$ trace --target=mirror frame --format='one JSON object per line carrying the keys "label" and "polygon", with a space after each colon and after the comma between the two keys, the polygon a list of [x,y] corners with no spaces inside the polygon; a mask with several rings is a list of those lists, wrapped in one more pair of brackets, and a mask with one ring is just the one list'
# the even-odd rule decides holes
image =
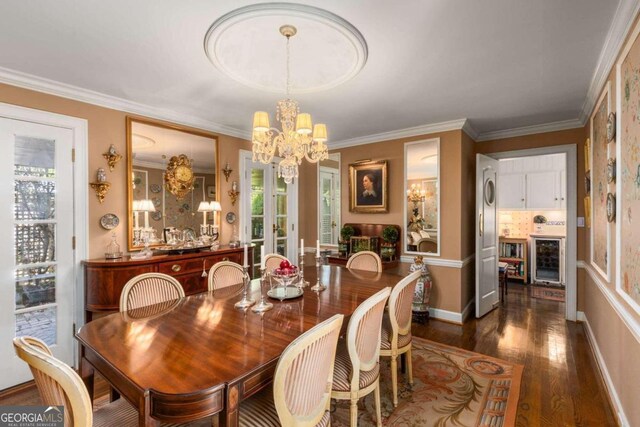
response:
{"label": "mirror frame", "polygon": [[[404,143],[404,171],[403,180],[404,184],[403,199],[403,224],[402,229],[405,233],[404,240],[404,246],[402,249],[403,254],[437,257],[441,256],[441,236],[442,232],[441,215],[441,191],[442,187],[441,182],[441,150],[440,137],[426,139]],[[438,210],[437,217],[438,224],[437,245],[437,252],[425,252],[411,251],[407,250],[408,244],[407,236],[408,234],[408,204],[407,197],[408,183],[407,174],[407,158],[408,146],[434,141],[437,146],[437,155],[438,159],[436,180],[438,184],[437,201]],[[419,178],[422,180],[434,178]]]}
{"label": "mirror frame", "polygon": [[[204,131],[193,129],[188,127],[156,120],[131,116],[126,116],[126,123],[127,169],[127,185],[127,247],[129,251],[143,250],[143,246],[133,246],[133,213],[132,209],[133,205],[132,173],[133,169],[132,142],[132,124],[137,123],[182,132],[189,134],[212,139],[215,150],[215,173],[216,201],[220,202],[220,170],[220,159],[218,135]],[[163,244],[150,244],[149,247],[160,246]],[[219,220],[219,226],[221,229],[222,224]]]}

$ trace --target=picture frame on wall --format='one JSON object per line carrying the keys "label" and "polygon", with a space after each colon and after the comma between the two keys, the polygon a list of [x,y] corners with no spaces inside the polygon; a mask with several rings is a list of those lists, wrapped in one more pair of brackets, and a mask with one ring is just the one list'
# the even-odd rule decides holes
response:
{"label": "picture frame on wall", "polygon": [[349,190],[350,212],[361,213],[383,213],[388,212],[388,205],[387,182],[388,178],[387,161],[370,161],[355,163],[349,165]]}
{"label": "picture frame on wall", "polygon": [[208,198],[213,199],[215,199],[216,195],[215,186],[207,186],[207,191],[206,193]]}
{"label": "picture frame on wall", "polygon": [[615,203],[616,220],[616,278],[615,283],[616,291],[636,313],[640,314],[640,158],[640,124],[637,119],[640,102],[640,24],[636,24],[623,49],[616,65],[616,119],[615,187],[616,198],[609,203]]}
{"label": "picture frame on wall", "polygon": [[596,106],[590,118],[590,190],[590,214],[591,218],[590,225],[590,264],[604,280],[609,281],[611,272],[611,229],[607,213],[607,195],[610,191],[607,175],[607,166],[610,155],[610,146],[607,131],[607,127],[611,109],[611,83],[607,82],[597,101]]}

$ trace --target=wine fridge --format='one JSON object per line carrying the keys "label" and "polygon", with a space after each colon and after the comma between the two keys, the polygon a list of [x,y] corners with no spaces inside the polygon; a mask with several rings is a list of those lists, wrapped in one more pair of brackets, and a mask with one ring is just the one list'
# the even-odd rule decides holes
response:
{"label": "wine fridge", "polygon": [[542,236],[532,236],[532,283],[552,285],[564,287],[565,283],[564,237]]}

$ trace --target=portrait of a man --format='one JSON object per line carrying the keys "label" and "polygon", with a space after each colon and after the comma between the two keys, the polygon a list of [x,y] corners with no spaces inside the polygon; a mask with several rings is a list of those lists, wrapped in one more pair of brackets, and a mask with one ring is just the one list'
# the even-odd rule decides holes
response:
{"label": "portrait of a man", "polygon": [[365,212],[370,213],[387,211],[386,183],[387,175],[387,161],[370,162],[354,164],[350,165],[350,210],[353,212]]}

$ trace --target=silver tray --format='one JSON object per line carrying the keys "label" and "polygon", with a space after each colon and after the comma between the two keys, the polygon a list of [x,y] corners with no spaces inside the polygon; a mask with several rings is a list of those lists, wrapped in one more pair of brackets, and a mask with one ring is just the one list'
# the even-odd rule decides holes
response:
{"label": "silver tray", "polygon": [[212,246],[210,245],[205,245],[189,247],[173,246],[168,246],[152,247],[153,251],[158,253],[173,254],[181,254],[186,253],[197,252],[201,250],[208,249]]}
{"label": "silver tray", "polygon": [[297,298],[303,295],[303,289],[293,286],[288,286],[286,287],[276,287],[267,291],[267,295],[271,298],[280,300],[291,299]]}

